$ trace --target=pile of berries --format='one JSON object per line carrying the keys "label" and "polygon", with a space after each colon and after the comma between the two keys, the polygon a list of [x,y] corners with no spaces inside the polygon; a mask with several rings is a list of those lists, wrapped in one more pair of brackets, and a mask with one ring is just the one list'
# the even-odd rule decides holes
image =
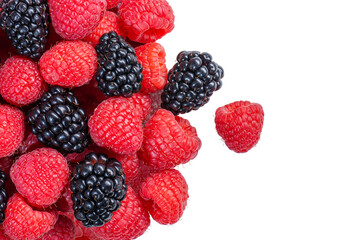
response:
{"label": "pile of berries", "polygon": [[[176,166],[185,164],[196,157],[202,144],[195,127],[186,119],[178,115],[196,110],[208,103],[213,93],[221,88],[225,70],[207,52],[183,51],[178,54],[176,64],[168,71],[165,60],[165,49],[156,41],[174,29],[174,15],[171,7],[166,0],[90,0],[86,1],[66,0],[0,0],[0,169],[0,239],[26,240],[37,239],[83,239],[128,240],[137,238],[145,232],[150,224],[150,218],[161,224],[174,224],[181,218],[186,207],[188,198],[188,184]],[[216,130],[230,149],[238,153],[250,150],[259,140],[263,125],[264,113],[260,104],[243,101],[237,101],[218,108],[215,115]]]}

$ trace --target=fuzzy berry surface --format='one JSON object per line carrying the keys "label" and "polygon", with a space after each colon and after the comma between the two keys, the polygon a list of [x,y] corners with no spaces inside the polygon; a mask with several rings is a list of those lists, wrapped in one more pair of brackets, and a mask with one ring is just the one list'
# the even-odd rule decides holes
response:
{"label": "fuzzy berry surface", "polygon": [[231,103],[217,109],[215,115],[215,119],[216,129],[218,133],[224,140],[227,147],[237,153],[243,153],[248,151],[256,145],[260,138],[264,120],[264,113],[263,109],[261,105],[257,103],[252,103],[248,101],[237,101],[232,103]]}
{"label": "fuzzy berry surface", "polygon": [[25,57],[17,55],[10,58],[3,65],[0,70],[0,93],[3,98],[9,103],[18,106],[22,106],[27,105],[33,103],[38,100],[41,96],[47,89],[47,85],[44,81],[40,73],[39,69],[38,64],[31,60]]}

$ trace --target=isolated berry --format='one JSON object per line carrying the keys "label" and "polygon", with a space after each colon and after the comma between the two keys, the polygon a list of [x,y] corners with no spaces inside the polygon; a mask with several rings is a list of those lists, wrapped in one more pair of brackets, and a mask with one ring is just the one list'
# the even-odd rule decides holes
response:
{"label": "isolated berry", "polygon": [[35,206],[48,206],[56,202],[60,196],[63,189],[66,184],[69,177],[69,169],[65,158],[60,153],[53,149],[49,148],[39,148],[18,158],[16,162],[12,166],[10,172],[10,176],[16,187],[16,188],[21,195],[26,198],[29,203]]}
{"label": "isolated berry", "polygon": [[37,239],[38,240],[73,240],[75,237],[75,226],[72,220],[67,217],[60,215],[57,220],[56,225],[55,223],[54,228],[44,234],[44,235]]}
{"label": "isolated berry", "polygon": [[95,110],[93,116],[90,117],[88,124],[91,137],[94,142],[101,147],[109,149],[118,154],[129,154],[134,153],[139,150],[143,139],[142,119],[139,112],[137,112],[134,106],[127,98],[117,97],[113,97],[102,102]]}
{"label": "isolated berry", "polygon": [[154,42],[173,30],[174,26],[174,16],[172,8],[166,0],[122,0],[119,10],[120,22],[123,30],[126,36],[133,41],[144,43]]}
{"label": "isolated berry", "polygon": [[0,223],[1,225],[4,221],[5,217],[5,211],[7,206],[8,196],[7,191],[5,188],[5,182],[7,177],[6,177],[5,173],[1,170],[0,171]]}
{"label": "isolated berry", "polygon": [[12,238],[10,239],[16,240],[35,239],[40,237],[47,232],[52,229],[55,224],[57,220],[57,216],[56,212],[50,211],[52,212],[45,211],[33,210],[31,206],[28,205],[23,197],[19,193],[15,193],[9,200],[5,215],[5,220],[3,224],[5,234]]}
{"label": "isolated berry", "polygon": [[100,23],[104,15],[106,8],[106,0],[89,0],[85,1],[73,0],[48,0],[49,7],[51,19],[52,24],[56,32],[63,38],[69,40],[76,40],[81,39],[92,32]]}
{"label": "isolated berry", "polygon": [[106,96],[116,96],[131,97],[133,93],[140,92],[141,84],[143,77],[141,64],[138,62],[134,48],[125,42],[123,38],[113,31],[103,35],[96,46],[96,50],[100,67],[96,75],[96,79],[98,83],[98,87]]}
{"label": "isolated berry", "polygon": [[14,107],[7,105],[0,105],[0,158],[9,156],[13,154],[17,150],[21,143],[24,137],[25,127],[25,118],[23,113],[18,109]]}
{"label": "isolated berry", "polygon": [[18,106],[22,106],[30,104],[38,100],[48,87],[41,76],[37,63],[25,57],[21,56],[13,56],[6,61],[0,70],[0,93],[3,98],[9,103]]}
{"label": "isolated berry", "polygon": [[173,224],[177,222],[182,216],[184,211],[187,204],[188,194],[188,186],[183,176],[178,170],[174,169],[164,170],[163,171],[151,174],[142,184],[140,190],[140,196],[146,201],[145,205],[150,214],[154,220],[161,224]]}
{"label": "isolated berry", "polygon": [[97,58],[95,49],[90,44],[80,41],[64,41],[57,44],[43,54],[39,62],[41,74],[46,82],[52,85],[56,85],[64,87],[78,87],[87,83],[91,80],[95,73],[97,68]]}
{"label": "isolated berry", "polygon": [[161,108],[151,117],[145,125],[144,132],[144,138],[140,153],[141,159],[148,165],[155,169],[163,169],[172,168],[180,164],[186,163],[192,159],[195,158],[201,146],[201,141],[197,135],[196,129],[190,125],[189,121],[180,117],[174,115],[170,112]]}
{"label": "isolated berry", "polygon": [[0,27],[5,30],[8,37],[13,45],[21,55],[33,58],[39,58],[45,49],[46,40],[49,33],[49,23],[50,19],[47,1],[45,0],[30,1],[26,0],[3,0],[0,6],[1,9],[0,14]]}
{"label": "isolated berry", "polygon": [[87,125],[87,118],[83,109],[79,107],[78,101],[74,95],[70,90],[62,88],[58,86],[52,86],[49,90],[43,94],[42,98],[38,101],[37,105],[30,110],[27,115],[27,119],[31,126],[31,130],[33,134],[37,135],[38,140],[48,146],[56,149],[62,152],[68,153],[75,152],[79,153],[85,150],[85,148],[89,145],[90,141]]}
{"label": "isolated berry", "polygon": [[166,58],[165,60],[166,55],[165,51],[162,45],[158,43],[149,43],[135,48],[136,54],[140,63],[142,64],[143,68],[143,80],[141,90],[143,92],[155,92],[159,90],[163,89],[167,81],[167,75]]}
{"label": "isolated berry", "polygon": [[162,108],[166,109],[172,112],[176,115],[180,113],[186,113],[198,109],[209,101],[212,94],[221,88],[224,72],[221,66],[212,61],[212,56],[207,53],[202,53],[195,51],[181,51],[177,57],[177,62],[169,72],[168,75],[168,82],[166,85],[162,94]]}
{"label": "isolated berry", "polygon": [[259,140],[261,133],[263,125],[264,117],[264,113],[263,109],[261,105],[256,103],[252,103],[248,101],[238,101],[226,105],[217,109],[216,111],[215,118],[216,129],[218,133],[224,140],[226,145],[229,149],[234,151],[238,153],[243,153],[249,151],[252,147],[256,145]]}

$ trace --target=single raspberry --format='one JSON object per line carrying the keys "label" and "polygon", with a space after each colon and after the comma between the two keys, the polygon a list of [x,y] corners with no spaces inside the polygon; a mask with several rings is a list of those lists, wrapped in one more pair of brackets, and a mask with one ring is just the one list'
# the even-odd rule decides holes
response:
{"label": "single raspberry", "polygon": [[49,148],[39,148],[18,158],[16,162],[12,166],[10,172],[10,176],[20,194],[26,198],[29,203],[35,206],[48,206],[56,202],[60,196],[63,189],[66,184],[69,177],[69,169],[65,158],[60,153],[53,149]]}
{"label": "single raspberry", "polygon": [[140,165],[140,161],[136,153],[132,154],[126,155],[118,155],[116,158],[122,165],[126,178],[126,182],[131,181],[137,177],[139,170]]}
{"label": "single raspberry", "polygon": [[121,154],[129,154],[134,153],[140,149],[143,138],[143,133],[141,117],[139,113],[135,109],[135,108],[127,98],[117,97],[113,97],[102,102],[94,111],[94,115],[90,117],[88,124],[91,137],[96,144],[111,150],[116,153]]}
{"label": "single raspberry", "polygon": [[0,94],[7,102],[17,106],[24,106],[37,101],[46,90],[47,86],[42,78],[37,64],[31,60],[22,56],[13,56],[6,61],[0,70]]}
{"label": "single raspberry", "polygon": [[52,211],[51,212],[34,210],[28,205],[23,197],[19,193],[15,193],[9,200],[5,215],[5,220],[3,224],[5,234],[9,236],[11,239],[18,240],[31,239],[35,239],[40,237],[47,232],[52,229],[55,224],[57,220],[57,216],[56,212]]}
{"label": "single raspberry", "polygon": [[60,215],[53,229],[52,229],[36,240],[73,240],[75,237],[75,226],[72,220],[67,217],[63,216]]}
{"label": "single raspberry", "polygon": [[79,0],[49,0],[48,2],[52,24],[56,32],[63,38],[69,40],[76,40],[81,39],[96,29],[103,17],[106,9],[106,0],[89,0],[85,1]]}
{"label": "single raspberry", "polygon": [[44,53],[39,62],[40,70],[45,81],[50,84],[65,87],[78,87],[87,83],[91,80],[95,73],[97,68],[97,57],[95,49],[90,44],[80,41],[64,41],[59,43]]}
{"label": "single raspberry", "polygon": [[201,146],[201,141],[197,135],[196,129],[190,125],[189,121],[177,116],[176,117],[170,112],[161,108],[153,115],[145,125],[144,132],[144,140],[139,154],[145,163],[155,169],[163,169],[172,168],[180,164],[186,163],[192,159],[195,158]]}
{"label": "single raspberry", "polygon": [[24,137],[25,127],[25,118],[23,113],[18,109],[14,107],[6,105],[0,105],[0,158],[9,156],[13,154],[17,150],[21,143]]}
{"label": "single raspberry", "polygon": [[166,0],[122,0],[119,10],[120,22],[123,30],[126,36],[127,37],[134,41],[145,43],[154,42],[173,30],[174,26],[174,16],[172,8]]}
{"label": "single raspberry", "polygon": [[135,111],[139,113],[141,119],[144,120],[147,118],[150,113],[152,104],[151,102],[151,98],[147,94],[141,93],[137,93],[132,96],[133,97],[128,98],[128,101],[134,105]]}
{"label": "single raspberry", "polygon": [[102,35],[109,32],[114,31],[119,35],[124,36],[124,35],[120,27],[119,17],[113,12],[109,11],[105,11],[104,17],[103,18],[97,28],[92,32],[84,38],[82,40],[89,43],[90,44],[94,47],[99,43],[99,40]]}
{"label": "single raspberry", "polygon": [[157,43],[148,43],[146,44],[135,48],[136,54],[138,58],[138,61],[142,64],[143,68],[143,80],[141,90],[143,92],[155,92],[159,90],[163,89],[167,81],[167,75],[166,58],[165,60],[166,55],[165,50],[161,44]]}
{"label": "single raspberry", "polygon": [[101,227],[91,228],[92,231],[100,238],[106,240],[131,240],[136,238],[142,235],[150,225],[150,218],[148,212],[144,208],[142,202],[138,196],[130,186],[126,197],[122,203],[122,205],[118,211],[114,212],[112,220]]}
{"label": "single raspberry", "polygon": [[116,7],[120,4],[122,0],[107,0],[107,9],[111,9]]}
{"label": "single raspberry", "polygon": [[140,190],[140,196],[146,201],[145,205],[154,220],[161,224],[173,224],[177,222],[182,216],[184,211],[187,204],[188,197],[188,186],[183,176],[178,170],[174,169],[170,169],[168,170],[163,170],[163,171],[151,174],[142,184]]}
{"label": "single raspberry", "polygon": [[261,105],[256,103],[252,103],[248,101],[237,101],[218,108],[216,111],[215,118],[216,129],[218,133],[224,140],[226,145],[229,149],[234,151],[238,153],[243,153],[249,151],[252,147],[256,145],[259,140],[261,133],[263,125],[264,117],[264,113],[263,109]]}
{"label": "single raspberry", "polygon": [[5,187],[5,185],[7,178],[4,172],[0,170],[0,224],[2,224],[5,218],[5,212],[7,204],[8,199],[8,195],[7,191]]}

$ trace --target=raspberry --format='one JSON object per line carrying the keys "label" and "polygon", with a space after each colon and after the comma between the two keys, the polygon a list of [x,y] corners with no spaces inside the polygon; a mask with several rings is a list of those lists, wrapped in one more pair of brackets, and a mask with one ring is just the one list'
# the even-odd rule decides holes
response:
{"label": "raspberry", "polygon": [[243,153],[249,151],[259,140],[263,125],[264,117],[264,113],[261,105],[256,103],[252,103],[248,101],[238,101],[226,105],[217,109],[216,111],[215,118],[216,129],[218,133],[224,140],[226,145],[229,149],[234,151],[238,153]]}
{"label": "raspberry", "polygon": [[166,0],[122,0],[119,10],[120,22],[125,35],[133,41],[139,42],[143,43],[154,42],[173,30],[174,26],[174,16],[173,11],[171,7]]}
{"label": "raspberry", "polygon": [[48,2],[52,24],[56,32],[63,38],[69,40],[76,40],[81,39],[93,31],[98,26],[104,15],[106,8],[106,0],[89,0],[85,1],[77,0],[49,0]]}
{"label": "raspberry", "polygon": [[145,205],[154,220],[161,224],[173,224],[177,222],[182,216],[184,211],[187,204],[188,194],[188,186],[183,176],[178,170],[174,169],[170,169],[168,170],[163,170],[163,171],[151,174],[142,184],[140,190],[140,196],[146,201]]}
{"label": "raspberry", "polygon": [[23,141],[19,147],[17,153],[17,155],[22,155],[32,151],[38,148],[45,147],[46,147],[43,143],[39,142],[37,138],[31,131],[27,129],[26,134],[25,132],[25,137]]}
{"label": "raspberry", "polygon": [[141,201],[138,196],[130,186],[128,189],[127,195],[123,202],[119,210],[114,213],[112,220],[101,227],[91,228],[92,231],[100,238],[107,240],[131,240],[136,238],[143,234],[150,225],[150,218],[148,212],[144,208]]}
{"label": "raspberry", "polygon": [[75,237],[75,226],[72,220],[67,217],[63,216],[59,216],[57,221],[53,229],[52,229],[46,233],[40,238],[36,239],[39,240],[73,240]]}
{"label": "raspberry", "polygon": [[60,196],[63,189],[67,182],[69,175],[69,169],[65,158],[60,153],[53,149],[49,148],[40,148],[21,156],[12,166],[10,172],[10,176],[20,194],[26,198],[29,203],[35,206],[48,206],[56,202]]}
{"label": "raspberry", "polygon": [[5,186],[6,178],[7,178],[4,172],[0,170],[0,224],[3,223],[5,216],[5,210],[7,205],[8,195],[6,188],[5,190]]}
{"label": "raspberry", "polygon": [[96,29],[84,38],[83,37],[83,41],[85,41],[92,45],[94,48],[99,42],[99,40],[102,35],[109,32],[114,31],[119,35],[124,36],[124,35],[120,27],[119,17],[113,12],[109,11],[105,11],[105,12],[104,16],[99,25]]}
{"label": "raspberry", "polygon": [[91,45],[81,41],[64,41],[59,43],[44,53],[40,60],[39,64],[41,73],[45,81],[50,84],[65,87],[78,87],[87,83],[91,80],[95,73],[97,68],[97,58],[95,49]]}
{"label": "raspberry", "polygon": [[0,105],[0,158],[9,156],[13,154],[17,150],[21,143],[24,137],[25,127],[25,118],[23,113],[17,108],[6,105]]}
{"label": "raspberry", "polygon": [[35,239],[40,237],[47,232],[52,229],[55,224],[57,220],[57,216],[56,212],[52,211],[51,212],[34,210],[26,203],[24,198],[18,193],[16,193],[9,199],[8,204],[5,215],[5,220],[3,224],[5,234],[9,236],[11,239],[18,240],[31,239]]}
{"label": "raspberry", "polygon": [[6,157],[0,159],[0,170],[4,172],[7,176],[9,174],[10,170],[10,169],[12,165],[15,161],[15,158],[13,154],[12,156]]}
{"label": "raspberry", "polygon": [[37,64],[29,59],[21,56],[13,56],[6,61],[0,70],[0,93],[3,98],[8,102],[14,105],[19,106],[24,106],[37,101],[46,90],[47,86],[42,78]]}
{"label": "raspberry", "polygon": [[109,149],[119,154],[129,154],[134,153],[139,150],[143,139],[143,132],[141,119],[138,112],[136,112],[133,104],[125,98],[119,97],[113,97],[102,102],[94,111],[94,115],[90,117],[88,124],[91,137],[96,144]]}
{"label": "raspberry", "polygon": [[128,101],[134,105],[135,111],[139,113],[141,119],[144,120],[147,118],[150,113],[152,104],[151,102],[151,98],[147,95],[142,93],[136,93],[130,98],[128,98]]}
{"label": "raspberry", "polygon": [[120,4],[122,0],[107,0],[107,9],[111,9],[116,7]]}
{"label": "raspberry", "polygon": [[166,55],[165,51],[162,45],[158,43],[148,43],[146,44],[135,48],[136,54],[138,58],[138,61],[142,64],[143,68],[143,80],[141,90],[143,92],[155,92],[159,90],[163,89],[167,81],[167,75],[166,58],[165,60]]}
{"label": "raspberry", "polygon": [[153,115],[145,125],[144,132],[144,140],[139,154],[145,163],[155,169],[163,169],[172,168],[177,165],[186,163],[192,159],[195,158],[201,146],[201,141],[197,135],[196,129],[190,125],[189,121],[177,116],[176,117],[170,112],[161,108]]}
{"label": "raspberry", "polygon": [[59,213],[67,216],[67,213],[71,213],[72,219],[74,216],[74,215],[72,207],[73,203],[71,197],[71,193],[72,193],[70,189],[70,184],[67,184],[64,188],[58,200],[55,204],[56,208]]}
{"label": "raspberry", "polygon": [[138,173],[140,164],[140,161],[136,153],[135,154],[123,155],[119,155],[115,158],[122,164],[123,169],[125,173],[126,179],[127,182],[132,180],[135,179]]}

